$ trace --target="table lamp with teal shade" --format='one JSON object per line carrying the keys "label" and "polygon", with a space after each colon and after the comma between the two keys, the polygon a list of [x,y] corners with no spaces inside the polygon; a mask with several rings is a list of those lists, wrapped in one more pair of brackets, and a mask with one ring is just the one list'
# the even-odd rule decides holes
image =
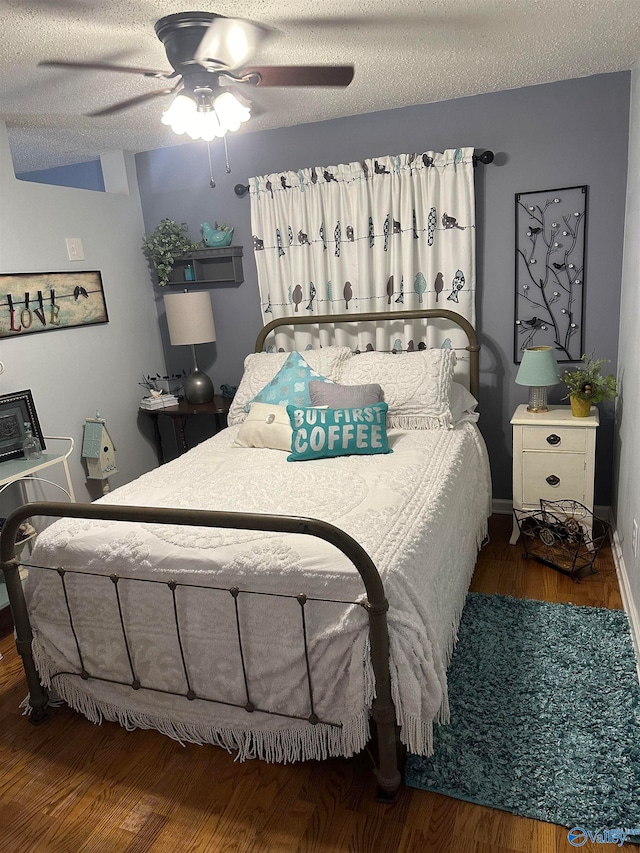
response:
{"label": "table lamp with teal shade", "polygon": [[529,386],[529,402],[526,410],[533,413],[543,413],[548,411],[547,398],[547,388],[557,384],[561,381],[553,349],[549,346],[537,346],[524,349],[521,363],[515,380],[516,384]]}

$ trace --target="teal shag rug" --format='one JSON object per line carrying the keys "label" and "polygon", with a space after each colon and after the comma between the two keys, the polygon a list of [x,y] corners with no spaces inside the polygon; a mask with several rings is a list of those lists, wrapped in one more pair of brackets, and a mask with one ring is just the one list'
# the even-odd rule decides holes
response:
{"label": "teal shag rug", "polygon": [[459,638],[448,672],[451,724],[435,726],[433,757],[408,756],[405,784],[551,823],[590,830],[640,827],[640,690],[628,620],[622,611],[469,593],[459,628]]}

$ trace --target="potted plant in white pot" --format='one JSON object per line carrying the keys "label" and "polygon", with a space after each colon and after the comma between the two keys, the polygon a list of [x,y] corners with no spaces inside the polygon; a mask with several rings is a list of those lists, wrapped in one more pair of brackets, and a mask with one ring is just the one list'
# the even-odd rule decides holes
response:
{"label": "potted plant in white pot", "polygon": [[595,359],[591,356],[583,355],[581,360],[582,364],[573,370],[565,372],[563,379],[569,390],[567,396],[570,401],[573,417],[585,417],[589,416],[591,406],[603,400],[613,400],[617,395],[617,385],[615,376],[611,374],[605,376],[601,373],[603,365],[609,362],[609,359]]}

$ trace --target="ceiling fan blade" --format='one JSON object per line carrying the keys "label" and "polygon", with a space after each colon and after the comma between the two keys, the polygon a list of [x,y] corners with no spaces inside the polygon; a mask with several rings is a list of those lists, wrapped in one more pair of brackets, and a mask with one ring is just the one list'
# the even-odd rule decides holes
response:
{"label": "ceiling fan blade", "polygon": [[39,66],[45,67],[68,68],[84,70],[102,70],[120,72],[140,75],[157,78],[162,78],[169,79],[175,75],[175,72],[169,72],[126,66],[121,66],[99,61],[93,62],[54,60],[45,60],[38,63]]}
{"label": "ceiling fan blade", "polygon": [[344,87],[350,84],[354,76],[354,66],[314,66],[302,65],[300,66],[266,66],[241,69],[242,78],[243,82],[264,87],[280,87],[303,86],[309,87],[324,86],[331,86]]}
{"label": "ceiling fan blade", "polygon": [[142,94],[99,110],[85,114],[90,117],[96,117],[108,115],[133,107],[159,96],[165,96],[174,93],[177,87],[174,87],[148,92]]}
{"label": "ceiling fan blade", "polygon": [[203,63],[212,62],[220,66],[230,69],[237,68],[247,61],[270,32],[269,28],[245,19],[229,18],[220,16],[215,18],[207,28],[196,50],[194,59],[198,62]]}

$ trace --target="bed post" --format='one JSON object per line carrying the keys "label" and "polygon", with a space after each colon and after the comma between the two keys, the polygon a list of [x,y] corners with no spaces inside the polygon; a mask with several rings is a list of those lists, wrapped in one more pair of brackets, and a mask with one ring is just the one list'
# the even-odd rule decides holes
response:
{"label": "bed post", "polygon": [[386,615],[389,605],[385,597],[374,605],[368,598],[363,605],[368,613],[369,621],[371,657],[376,686],[376,696],[372,704],[372,715],[376,725],[378,740],[378,767],[375,772],[379,788],[377,798],[381,802],[392,802],[401,782],[398,757],[398,745],[396,739],[396,720],[395,709],[392,698],[389,664],[389,644],[388,625]]}
{"label": "bed post", "polygon": [[15,553],[15,540],[22,517],[14,519],[10,517],[5,524],[0,537],[0,567],[4,574],[16,635],[16,648],[22,660],[29,691],[30,722],[36,725],[48,718],[45,709],[48,703],[48,695],[41,683],[32,654],[32,644],[33,636],[19,570],[20,562]]}

